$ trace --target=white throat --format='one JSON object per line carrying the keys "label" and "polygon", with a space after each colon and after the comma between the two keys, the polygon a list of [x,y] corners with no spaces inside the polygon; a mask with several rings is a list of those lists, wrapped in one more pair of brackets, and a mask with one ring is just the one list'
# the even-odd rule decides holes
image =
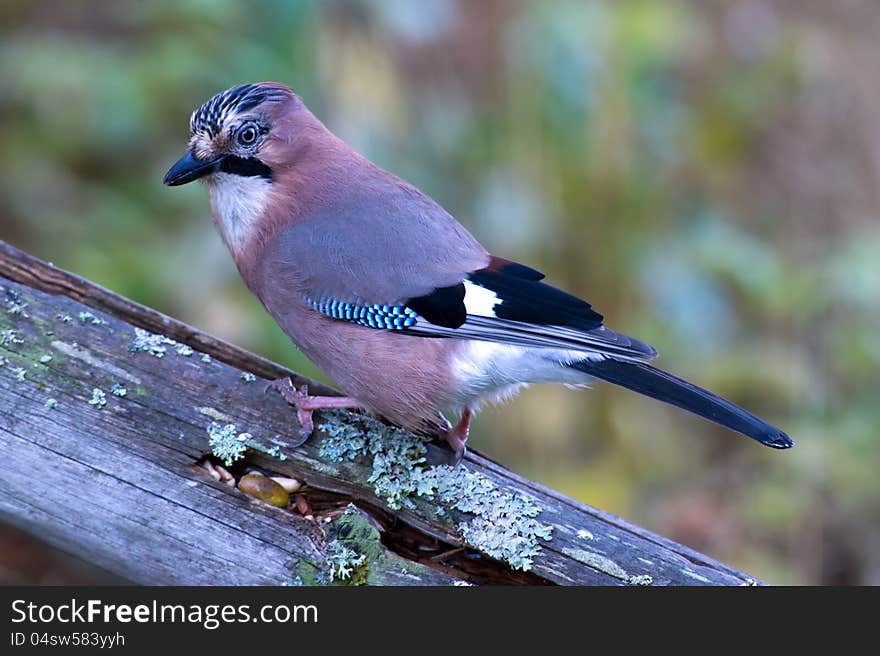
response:
{"label": "white throat", "polygon": [[258,176],[247,177],[229,173],[218,172],[204,178],[208,187],[213,218],[225,243],[234,255],[238,255],[252,238],[258,228],[258,222],[266,207],[271,187],[270,181]]}

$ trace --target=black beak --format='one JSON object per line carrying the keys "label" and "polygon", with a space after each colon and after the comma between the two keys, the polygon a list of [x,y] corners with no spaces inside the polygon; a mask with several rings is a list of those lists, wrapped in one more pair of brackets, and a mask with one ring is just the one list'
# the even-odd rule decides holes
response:
{"label": "black beak", "polygon": [[178,160],[169,170],[166,174],[163,180],[164,184],[170,186],[177,186],[185,184],[210,174],[216,171],[223,160],[223,156],[219,156],[211,159],[202,161],[196,158],[190,150],[185,155]]}

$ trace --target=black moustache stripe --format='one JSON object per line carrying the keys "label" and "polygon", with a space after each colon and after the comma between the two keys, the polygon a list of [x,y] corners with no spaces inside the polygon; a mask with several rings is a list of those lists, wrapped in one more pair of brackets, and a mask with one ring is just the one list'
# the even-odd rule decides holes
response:
{"label": "black moustache stripe", "polygon": [[222,172],[238,175],[245,177],[261,177],[268,180],[272,180],[272,169],[257,158],[243,158],[235,156],[226,156],[221,163],[219,169]]}

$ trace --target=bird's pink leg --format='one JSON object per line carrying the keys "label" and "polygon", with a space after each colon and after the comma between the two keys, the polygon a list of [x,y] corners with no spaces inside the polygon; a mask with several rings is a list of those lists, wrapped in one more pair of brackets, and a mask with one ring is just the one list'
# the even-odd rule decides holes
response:
{"label": "bird's pink leg", "polygon": [[277,390],[285,400],[296,408],[299,422],[301,426],[300,435],[300,441],[294,446],[299,446],[307,440],[314,430],[313,411],[324,409],[358,409],[364,407],[362,403],[351,397],[317,396],[309,396],[307,384],[298,389],[293,384],[290,378],[284,377],[270,383],[269,387]]}
{"label": "bird's pink leg", "polygon": [[473,414],[470,409],[465,408],[458,423],[453,427],[446,431],[445,438],[454,452],[453,465],[458,465],[466,451],[466,443],[468,438],[470,425]]}

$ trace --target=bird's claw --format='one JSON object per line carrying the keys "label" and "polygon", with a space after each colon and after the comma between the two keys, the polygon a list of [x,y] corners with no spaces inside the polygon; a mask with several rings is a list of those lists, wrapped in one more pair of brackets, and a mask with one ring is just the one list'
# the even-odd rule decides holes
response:
{"label": "bird's claw", "polygon": [[289,377],[283,377],[268,383],[264,391],[274,390],[278,392],[284,400],[296,408],[300,428],[297,441],[293,444],[294,448],[300,446],[306,442],[314,431],[313,408],[303,407],[309,397],[307,384],[297,388]]}
{"label": "bird's claw", "polygon": [[452,449],[451,454],[449,460],[449,466],[455,468],[459,466],[465,455],[467,451],[466,446],[462,445],[460,449]]}
{"label": "bird's claw", "polygon": [[449,459],[449,465],[453,467],[457,467],[463,459],[467,451],[466,444],[466,439],[461,439],[458,435],[452,436],[448,435],[446,439],[451,451]]}
{"label": "bird's claw", "polygon": [[268,393],[271,390],[275,390],[290,404],[296,406],[301,402],[308,398],[308,385],[302,385],[299,389],[294,385],[292,379],[288,377],[282,377],[269,382],[264,391]]}
{"label": "bird's claw", "polygon": [[299,439],[294,443],[294,447],[300,446],[307,441],[314,431],[313,411],[309,410],[297,409],[297,415],[301,427],[299,433]]}
{"label": "bird's claw", "polygon": [[467,452],[466,445],[469,433],[470,422],[473,415],[471,409],[465,409],[457,425],[447,429],[444,436],[452,451],[452,455],[450,459],[450,465],[457,468]]}
{"label": "bird's claw", "polygon": [[315,410],[339,408],[357,408],[364,407],[357,400],[347,397],[317,396],[310,396],[308,392],[308,386],[304,384],[297,389],[290,378],[284,377],[271,382],[267,388],[272,388],[279,392],[282,398],[297,409],[297,416],[301,427],[299,433],[299,441],[293,446],[299,446],[306,442],[314,430],[314,423],[313,414]]}

